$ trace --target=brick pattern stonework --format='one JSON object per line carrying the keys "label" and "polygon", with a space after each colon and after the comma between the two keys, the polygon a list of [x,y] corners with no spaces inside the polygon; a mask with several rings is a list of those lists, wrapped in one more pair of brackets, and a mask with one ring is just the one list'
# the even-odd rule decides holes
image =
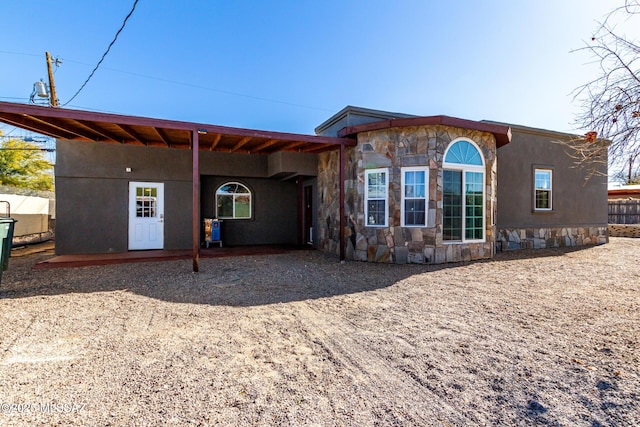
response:
{"label": "brick pattern stonework", "polygon": [[503,251],[525,249],[536,249],[580,246],[589,245],[603,244],[608,242],[608,231],[606,226],[604,227],[564,227],[542,228],[502,229],[498,230],[498,238],[496,242],[498,251]]}
{"label": "brick pattern stonework", "polygon": [[609,224],[608,227],[610,237],[619,237],[640,238],[640,224]]}
{"label": "brick pattern stonework", "polygon": [[[493,257],[495,245],[496,187],[496,146],[495,137],[489,133],[444,126],[420,126],[386,129],[358,134],[357,146],[346,149],[345,198],[345,214],[347,221],[345,232],[346,247],[345,252],[347,259],[372,262],[403,263],[439,263],[488,258]],[[485,243],[444,243],[442,232],[443,217],[442,206],[442,167],[444,153],[450,142],[458,138],[466,138],[475,142],[481,150],[486,164],[485,177]],[[339,153],[334,151],[320,154],[319,161],[318,188],[320,201],[319,218],[319,249],[335,253],[339,252]],[[426,166],[429,172],[428,188],[427,227],[401,227],[401,167]],[[364,185],[365,169],[388,168],[389,178],[389,215],[387,227],[365,227],[364,208]]]}

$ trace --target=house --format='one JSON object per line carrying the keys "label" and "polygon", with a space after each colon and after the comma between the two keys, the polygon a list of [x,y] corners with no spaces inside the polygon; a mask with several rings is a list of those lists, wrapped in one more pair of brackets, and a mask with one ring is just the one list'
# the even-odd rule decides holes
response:
{"label": "house", "polygon": [[[36,243],[48,240],[53,236],[51,224],[55,224],[55,201],[50,198],[31,195],[29,191],[24,192],[28,194],[14,194],[21,191],[16,189],[6,189],[0,188],[0,201],[8,204],[8,209],[11,218],[16,220],[13,236],[13,245]],[[33,191],[34,194],[42,193],[46,196],[48,192],[39,192]]]}
{"label": "house", "polygon": [[608,200],[612,201],[617,200],[640,200],[640,185],[635,184],[633,185],[626,185],[610,186],[608,189]]}
{"label": "house", "polygon": [[567,147],[556,142],[576,137],[561,133],[493,122],[464,120],[445,116],[416,117],[348,106],[315,129],[319,135],[356,138],[357,145],[345,149],[345,226],[341,227],[337,213],[340,202],[334,197],[340,182],[336,173],[338,159],[335,151],[319,154],[318,188],[320,201],[320,245],[323,250],[337,251],[339,247],[338,232],[344,227],[346,235],[346,258],[365,261],[435,263],[491,258],[497,250],[574,246],[605,243],[607,239],[606,163],[599,167],[602,173],[587,180],[587,171],[575,167],[574,160],[566,151]]}
{"label": "house", "polygon": [[202,218],[221,218],[222,238],[226,245],[305,244],[339,254],[341,258],[375,262],[412,263],[439,263],[492,257],[499,250],[595,244],[607,242],[606,177],[596,177],[588,181],[556,140],[574,136],[519,126],[441,116],[420,117],[348,106],[315,129],[317,136],[264,131],[0,102],[0,121],[57,138],[56,190],[57,210],[56,254],[106,253],[150,249],[192,249],[195,272],[203,239]]}
{"label": "house", "polygon": [[625,237],[640,238],[640,185],[614,185],[609,187],[608,192],[608,209],[609,235],[613,237]]}

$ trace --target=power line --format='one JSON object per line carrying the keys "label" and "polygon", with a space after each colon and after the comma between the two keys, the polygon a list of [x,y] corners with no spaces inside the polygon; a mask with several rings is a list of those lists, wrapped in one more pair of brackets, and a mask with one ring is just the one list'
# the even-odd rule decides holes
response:
{"label": "power line", "polygon": [[[274,103],[313,110],[329,112],[333,112],[333,109],[322,107],[296,103],[287,101],[252,95],[200,85],[148,75],[109,67],[101,67],[105,70],[121,73],[157,81],[209,91],[261,101]],[[0,51],[0,53],[30,56],[40,56],[38,55],[25,53],[4,51]],[[65,59],[65,62],[78,64],[90,67],[92,65],[79,61]],[[62,106],[67,106],[77,94]],[[94,111],[109,112],[99,109],[93,109]],[[82,107],[74,106],[79,108],[90,109],[89,107]],[[14,99],[29,99],[27,98],[11,98]],[[7,96],[3,99],[10,99]]]}
{"label": "power line", "polygon": [[[333,109],[296,103],[287,101],[263,97],[236,92],[215,88],[174,80],[123,70],[107,67],[103,67],[103,70],[107,70],[120,73],[148,79],[162,82],[209,91],[235,96],[267,102],[275,103],[314,110],[330,112],[334,111]],[[65,59],[65,62],[90,66],[89,64],[78,61]]]}
{"label": "power line", "polygon": [[168,83],[204,90],[252,99],[262,101],[274,103],[309,109],[332,112],[335,110],[326,108],[306,105],[280,100],[245,94],[221,89],[213,88],[205,86],[157,77],[142,74],[138,73],[110,68],[105,67],[105,69],[135,76]]}
{"label": "power line", "polygon": [[86,85],[92,77],[97,70],[116,41],[119,35],[124,28],[128,20],[133,13],[139,0],[135,0],[132,8],[129,13],[125,18],[120,28],[115,35],[113,40],[111,42],[99,61],[93,70],[85,81],[75,94],[64,104],[62,105],[63,107],[70,103],[82,90]]}

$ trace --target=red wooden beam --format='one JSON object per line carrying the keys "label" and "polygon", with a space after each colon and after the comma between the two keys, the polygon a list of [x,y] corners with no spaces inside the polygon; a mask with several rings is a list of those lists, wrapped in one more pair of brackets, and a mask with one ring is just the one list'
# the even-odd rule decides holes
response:
{"label": "red wooden beam", "polygon": [[430,116],[406,118],[400,118],[385,120],[342,128],[338,133],[338,137],[347,137],[358,133],[378,130],[396,127],[422,126],[431,125],[440,125],[456,127],[486,132],[494,134],[498,147],[508,144],[511,139],[511,131],[510,126],[491,123],[475,121],[442,115]]}
{"label": "red wooden beam", "polygon": [[357,143],[352,139],[288,133],[228,127],[224,126],[177,121],[142,117],[74,110],[63,108],[53,108],[23,104],[0,102],[0,121],[4,120],[4,114],[8,113],[13,114],[34,116],[46,121],[47,118],[70,119],[90,122],[105,123],[143,127],[151,127],[175,130],[193,131],[193,129],[206,129],[211,134],[219,134],[240,137],[248,137],[267,140],[276,139],[289,142],[301,141],[311,143],[319,143],[351,146]]}
{"label": "red wooden beam", "polygon": [[298,240],[298,246],[302,247],[304,244],[304,224],[303,217],[304,213],[303,180],[303,176],[297,176],[297,218]]}
{"label": "red wooden beam", "polygon": [[259,151],[267,148],[279,142],[279,139],[271,139],[253,148],[253,152],[259,152]]}
{"label": "red wooden beam", "polygon": [[219,143],[222,137],[222,135],[221,134],[217,134],[214,139],[214,140],[209,149],[212,152]]}
{"label": "red wooden beam", "polygon": [[192,244],[193,268],[193,272],[199,272],[199,259],[200,237],[200,223],[199,219],[200,211],[200,194],[199,157],[199,136],[197,130],[192,130],[192,166],[193,170],[192,177],[193,184],[192,193],[192,235],[193,239]]}
{"label": "red wooden beam", "polygon": [[314,144],[312,145],[308,145],[304,148],[303,148],[299,151],[306,153],[320,153],[322,152],[335,150],[339,148],[340,147],[335,145],[321,144]]}
{"label": "red wooden beam", "polygon": [[91,131],[100,135],[107,139],[106,143],[107,142],[122,143],[122,138],[102,128],[93,122],[89,122],[78,120],[72,120],[75,122],[81,127],[91,130]]}
{"label": "red wooden beam", "polygon": [[138,142],[144,145],[147,145],[148,141],[129,126],[127,125],[122,125],[114,124],[125,133],[130,136],[133,140]]}
{"label": "red wooden beam", "polygon": [[36,117],[24,115],[29,119],[42,124],[46,126],[50,126],[60,130],[66,132],[70,133],[84,139],[96,141],[97,139],[95,133],[90,134],[77,127],[72,128],[64,123],[54,119],[50,119],[46,121],[40,119]]}
{"label": "red wooden beam", "polygon": [[307,144],[304,142],[300,142],[293,142],[288,144],[281,149],[285,151],[289,150],[293,150],[294,148]]}
{"label": "red wooden beam", "polygon": [[0,118],[2,122],[24,129],[49,136],[61,139],[71,139],[73,136],[73,134],[66,132],[61,131],[58,129],[51,126],[45,126],[39,123],[31,123],[27,121],[24,117],[8,117],[4,116]]}
{"label": "red wooden beam", "polygon": [[170,147],[171,145],[170,140],[166,134],[162,129],[153,127],[153,130],[160,138],[166,146]]}
{"label": "red wooden beam", "polygon": [[230,151],[232,152],[236,151],[242,147],[252,139],[251,137],[244,137],[233,147],[232,147]]}

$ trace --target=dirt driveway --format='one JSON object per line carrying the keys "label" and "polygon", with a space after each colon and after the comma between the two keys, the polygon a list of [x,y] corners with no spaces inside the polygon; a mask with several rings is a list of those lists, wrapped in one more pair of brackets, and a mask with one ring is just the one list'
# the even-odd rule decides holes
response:
{"label": "dirt driveway", "polygon": [[201,260],[201,274],[190,273],[190,261],[178,261],[35,271],[30,268],[42,255],[13,258],[0,287],[0,425],[361,425],[518,425],[623,426],[640,425],[640,239],[613,238],[610,244],[581,250],[546,250],[500,254],[494,261],[442,266],[392,266],[350,262],[341,265],[335,257],[308,250],[279,255]]}

